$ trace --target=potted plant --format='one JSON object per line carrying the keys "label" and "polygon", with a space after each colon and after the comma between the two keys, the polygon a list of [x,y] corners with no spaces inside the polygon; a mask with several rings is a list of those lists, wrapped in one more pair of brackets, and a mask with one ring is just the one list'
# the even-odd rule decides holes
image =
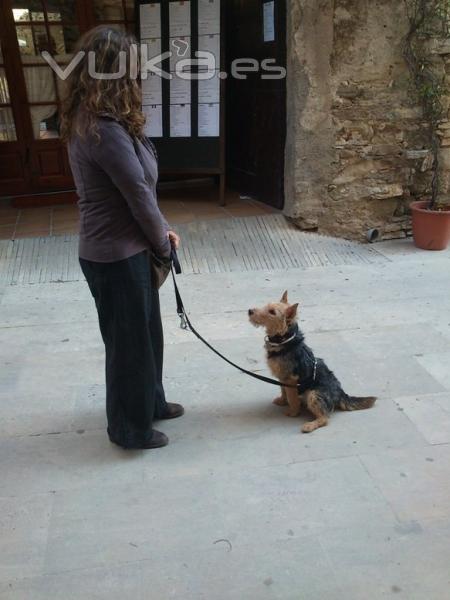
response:
{"label": "potted plant", "polygon": [[445,83],[445,72],[436,68],[436,62],[430,54],[430,49],[436,41],[447,46],[450,44],[450,2],[446,0],[405,0],[410,24],[410,29],[405,39],[404,55],[421,102],[425,119],[429,125],[430,144],[433,157],[433,175],[430,198],[413,202],[410,206],[412,215],[413,238],[416,246],[422,249],[433,250],[445,250],[450,242],[450,179],[442,164],[447,164],[450,153],[450,125],[448,119],[448,109],[444,109],[442,97],[447,94]]}

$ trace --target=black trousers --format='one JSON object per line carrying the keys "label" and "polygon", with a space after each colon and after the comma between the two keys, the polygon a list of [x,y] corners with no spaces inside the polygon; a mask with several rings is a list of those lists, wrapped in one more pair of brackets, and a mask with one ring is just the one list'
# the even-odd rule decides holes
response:
{"label": "black trousers", "polygon": [[80,264],[96,304],[100,328],[106,351],[106,406],[109,436],[112,441],[126,448],[139,448],[151,439],[153,419],[163,416],[167,405],[162,382],[163,358],[163,335],[158,290],[153,286],[147,251],[130,258],[112,263],[91,262],[80,258]]}

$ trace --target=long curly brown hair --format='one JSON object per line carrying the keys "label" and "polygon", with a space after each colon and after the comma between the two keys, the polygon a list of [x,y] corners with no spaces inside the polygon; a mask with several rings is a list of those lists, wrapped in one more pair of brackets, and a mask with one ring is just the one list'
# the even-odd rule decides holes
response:
{"label": "long curly brown hair", "polygon": [[[145,119],[141,106],[142,102],[141,88],[137,79],[132,77],[131,61],[133,57],[133,45],[137,43],[134,37],[112,27],[106,26],[99,26],[84,34],[77,43],[75,52],[84,51],[84,56],[65,82],[61,112],[61,139],[67,142],[75,133],[83,137],[89,132],[99,139],[96,121],[98,114],[106,113],[119,120],[132,136],[142,137]],[[89,73],[89,52],[94,52],[96,73],[114,74],[119,72],[120,53],[124,52],[127,59],[126,74],[119,78],[94,78]]]}

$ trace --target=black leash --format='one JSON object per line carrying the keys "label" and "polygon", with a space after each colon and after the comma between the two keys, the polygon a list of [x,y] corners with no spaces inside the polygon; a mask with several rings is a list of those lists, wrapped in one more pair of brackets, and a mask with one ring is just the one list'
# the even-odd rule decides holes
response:
{"label": "black leash", "polygon": [[[304,391],[309,388],[303,383],[299,383],[298,385],[282,384],[277,380],[261,375],[245,369],[230,360],[213,347],[210,343],[201,336],[192,324],[187,314],[176,280],[175,274],[181,274],[182,270],[178,258],[176,251],[172,248],[171,261],[171,270],[175,293],[177,308],[177,313],[181,321],[181,328],[190,331],[205,345],[213,352],[223,360],[241,372],[251,377],[263,382],[278,386],[293,388],[299,388],[299,392]],[[313,382],[315,379],[315,374],[317,363],[315,360]]]}

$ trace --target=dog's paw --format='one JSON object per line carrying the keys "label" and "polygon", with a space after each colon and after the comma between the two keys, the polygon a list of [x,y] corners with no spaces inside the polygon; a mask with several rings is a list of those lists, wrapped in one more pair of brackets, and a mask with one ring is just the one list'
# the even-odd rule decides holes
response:
{"label": "dog's paw", "polygon": [[295,410],[293,410],[290,408],[289,408],[284,411],[284,414],[289,417],[298,417],[299,415],[299,411]]}
{"label": "dog's paw", "polygon": [[287,402],[281,395],[273,400],[273,404],[277,405],[278,406],[286,406],[287,404]]}
{"label": "dog's paw", "polygon": [[313,422],[308,422],[303,425],[301,431],[304,433],[309,433],[317,429],[317,425]]}

